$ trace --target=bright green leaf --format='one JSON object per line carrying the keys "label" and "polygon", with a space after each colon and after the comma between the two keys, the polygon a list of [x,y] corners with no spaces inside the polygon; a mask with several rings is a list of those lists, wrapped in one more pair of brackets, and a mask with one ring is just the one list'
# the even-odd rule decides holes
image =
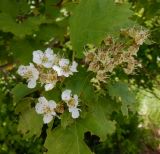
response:
{"label": "bright green leaf", "polygon": [[19,16],[17,15],[22,15],[24,12],[24,14],[30,11],[30,8],[28,3],[27,0],[0,0],[0,11],[1,11],[10,15],[14,17]]}
{"label": "bright green leaf", "polygon": [[12,90],[13,98],[15,102],[18,102],[23,98],[29,94],[30,94],[36,90],[34,89],[30,89],[25,85],[21,83],[17,84]]}
{"label": "bright green leaf", "polygon": [[[93,134],[97,135],[101,138],[101,142],[105,140],[108,134],[112,134],[115,130],[115,122],[110,120],[108,115],[112,113],[112,109],[111,111],[109,105],[111,102],[106,98],[102,98],[104,99],[95,100],[95,102],[92,102],[94,107],[93,109],[88,112],[85,118],[80,118],[71,122],[72,123],[66,122],[63,121],[68,119],[66,118],[62,119],[62,127],[57,128],[52,131],[49,130],[45,144],[45,146],[48,150],[48,154],[53,154],[51,153],[58,154],[71,154],[80,153],[78,154],[85,153],[91,153],[91,152],[84,142],[84,133],[88,131],[89,131]],[[80,113],[81,115],[81,112],[85,112],[82,109]],[[67,115],[66,113],[67,117],[69,117],[68,113]]]}
{"label": "bright green leaf", "polygon": [[71,39],[73,47],[73,48],[77,53],[78,58],[83,56],[83,54],[84,46],[88,43],[92,43],[96,44],[100,43],[105,36],[116,31],[118,32],[121,28],[128,26],[130,22],[128,18],[132,15],[132,13],[129,9],[130,6],[127,4],[119,5],[115,4],[113,0],[91,0],[93,1],[87,0],[81,0],[80,4],[78,4],[77,8],[73,11],[73,15],[71,16],[70,25]]}
{"label": "bright green leaf", "polygon": [[30,17],[27,19],[26,19],[21,23],[17,23],[15,18],[13,18],[8,14],[4,13],[0,13],[0,30],[2,30],[4,32],[10,32],[14,34],[16,36],[23,38],[27,35],[30,35],[34,33],[32,32],[38,31],[39,27],[42,23],[46,23],[47,21],[45,17],[45,16]]}
{"label": "bright green leaf", "polygon": [[130,91],[127,83],[119,82],[117,82],[113,84],[109,84],[108,88],[109,94],[111,97],[120,98],[121,101],[127,104],[130,104],[135,103],[136,99],[135,101],[135,97],[134,94]]}
{"label": "bright green leaf", "polygon": [[16,108],[16,112],[19,113],[20,113],[20,118],[18,126],[18,131],[19,131],[23,134],[24,134],[25,137],[30,137],[34,135],[40,136],[39,135],[41,134],[41,130],[43,125],[43,121],[41,116],[37,114],[34,108],[31,108],[31,104],[32,100],[28,99],[25,99],[21,102],[20,102]]}
{"label": "bright green leaf", "polygon": [[34,48],[32,42],[26,39],[27,40],[21,39],[15,39],[13,40],[12,40],[10,44],[10,48],[13,54],[13,56],[15,59],[17,61],[22,64],[26,64],[28,65],[30,61],[31,63],[32,59],[32,53],[34,50]]}
{"label": "bright green leaf", "polygon": [[51,131],[48,132],[46,141],[45,142],[45,147],[48,149],[47,154],[92,154],[92,153],[89,149],[87,145],[84,143],[83,139],[84,127],[80,125],[76,124],[78,123],[76,122],[70,127],[68,127],[65,129],[59,127],[55,129],[55,130],[51,132]]}
{"label": "bright green leaf", "polygon": [[128,86],[127,83],[119,82],[117,82],[113,84],[109,84],[108,87],[109,94],[112,98],[116,98],[117,100],[122,102],[121,110],[123,114],[123,115],[127,116],[128,114],[128,106],[133,112],[134,110],[134,105],[136,101],[135,99],[135,95],[130,91]]}
{"label": "bright green leaf", "polygon": [[90,81],[92,77],[92,74],[88,72],[87,71],[85,68],[78,68],[78,73],[75,73],[72,77],[65,81],[66,89],[71,89],[73,93],[73,94],[77,94],[84,103],[88,105],[89,104],[96,99],[96,95],[94,95],[94,88],[91,83]]}

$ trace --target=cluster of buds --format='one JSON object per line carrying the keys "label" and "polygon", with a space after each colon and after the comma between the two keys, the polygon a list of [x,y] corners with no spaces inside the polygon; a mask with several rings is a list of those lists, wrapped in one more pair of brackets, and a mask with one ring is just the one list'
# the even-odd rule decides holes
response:
{"label": "cluster of buds", "polygon": [[49,101],[44,97],[42,97],[38,98],[38,102],[35,107],[35,109],[38,114],[43,114],[43,121],[44,123],[48,123],[52,121],[52,120],[55,116],[59,117],[58,115],[63,113],[65,109],[65,105],[66,104],[71,115],[74,120],[80,116],[79,112],[80,110],[81,109],[77,108],[79,100],[77,95],[73,95],[73,97],[72,98],[72,94],[71,90],[67,89],[68,90],[63,91],[61,96],[62,100],[65,104],[64,103],[57,103],[53,100],[49,100]]}
{"label": "cluster of buds", "polygon": [[144,30],[138,30],[134,28],[130,28],[132,29],[125,29],[121,30],[121,38],[122,36],[125,40],[127,35],[127,40],[123,41],[119,40],[115,41],[112,37],[108,36],[105,40],[104,39],[100,48],[93,48],[90,50],[84,53],[85,55],[85,63],[88,64],[88,71],[92,71],[92,72],[96,73],[96,77],[92,79],[93,84],[94,83],[99,84],[102,82],[106,83],[105,82],[108,77],[113,71],[117,66],[122,66],[125,73],[129,74],[133,73],[134,70],[138,63],[138,62],[135,58],[139,49],[139,46],[142,45],[145,40],[148,36],[148,32]]}
{"label": "cluster of buds", "polygon": [[21,65],[18,70],[18,74],[24,78],[27,79],[28,84],[28,88],[35,88],[37,83],[37,80],[42,86],[44,85],[46,91],[53,89],[58,81],[62,81],[65,77],[69,77],[69,76],[73,75],[74,72],[77,72],[77,65],[78,65],[74,60],[71,64],[69,60],[69,59],[62,58],[58,55],[53,53],[53,50],[49,48],[47,48],[44,53],[41,50],[33,51],[33,63],[29,63],[31,64],[28,66]]}

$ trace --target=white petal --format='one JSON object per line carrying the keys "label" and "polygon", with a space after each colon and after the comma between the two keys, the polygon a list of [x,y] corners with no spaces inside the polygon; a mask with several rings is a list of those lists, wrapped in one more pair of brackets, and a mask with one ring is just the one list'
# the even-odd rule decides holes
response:
{"label": "white petal", "polygon": [[58,76],[63,76],[63,72],[62,68],[56,65],[55,64],[52,68],[57,72]]}
{"label": "white petal", "polygon": [[46,124],[52,121],[53,117],[51,114],[45,114],[43,118],[44,123]]}
{"label": "white petal", "polygon": [[44,61],[43,66],[47,68],[51,68],[52,67],[54,62],[56,58],[56,55],[54,54],[52,49],[51,48],[47,48],[44,53],[44,57],[47,58],[47,62],[45,62]]}
{"label": "white petal", "polygon": [[72,118],[74,118],[74,119],[79,117],[80,113],[79,115],[79,109],[77,108],[69,108],[69,112],[73,113],[72,114]]}
{"label": "white petal", "polygon": [[73,73],[69,71],[67,72],[62,71],[62,75],[66,77],[68,77],[73,74]]}
{"label": "white petal", "polygon": [[37,87],[36,86],[36,80],[34,79],[29,79],[28,82],[28,86],[27,87],[32,89],[33,88]]}
{"label": "white petal", "polygon": [[63,92],[61,96],[62,100],[65,101],[69,101],[71,98],[71,90],[68,90],[68,89],[64,91]]}
{"label": "white petal", "polygon": [[52,68],[53,64],[52,60],[50,63],[49,61],[44,63],[43,62],[43,66],[46,68]]}
{"label": "white petal", "polygon": [[23,76],[28,70],[26,66],[22,65],[20,65],[17,72],[18,72],[19,75]]}
{"label": "white petal", "polygon": [[45,86],[45,91],[48,91],[54,88],[55,84],[51,83],[47,84]]}
{"label": "white petal", "polygon": [[39,72],[32,63],[30,63],[29,70],[30,71],[32,72],[32,75],[35,80],[37,80],[39,76]]}
{"label": "white petal", "polygon": [[33,62],[39,65],[43,62],[42,61],[44,55],[42,51],[40,50],[36,50],[38,51],[33,51]]}
{"label": "white petal", "polygon": [[35,107],[36,112],[39,114],[43,114],[44,112],[44,105],[41,103],[37,103]]}
{"label": "white petal", "polygon": [[50,108],[51,109],[55,109],[57,105],[55,101],[54,100],[50,100],[49,102],[48,100],[48,105]]}
{"label": "white petal", "polygon": [[39,97],[38,100],[39,103],[43,104],[43,106],[48,105],[48,102],[46,98],[44,97]]}
{"label": "white petal", "polygon": [[35,67],[33,63],[28,63],[30,64],[29,67],[31,68],[35,68]]}
{"label": "white petal", "polygon": [[33,76],[33,77],[36,81],[39,77],[39,72],[36,68],[32,70]]}
{"label": "white petal", "polygon": [[49,108],[53,111],[51,113],[54,117],[56,114],[57,113],[53,110],[55,109],[57,105],[55,101],[52,100],[51,99],[48,103]]}
{"label": "white petal", "polygon": [[45,55],[48,57],[53,55],[53,50],[51,48],[47,48],[45,51]]}
{"label": "white petal", "polygon": [[74,61],[73,60],[71,67],[70,65],[70,70],[73,72],[78,72],[77,69],[78,63],[77,63]]}
{"label": "white petal", "polygon": [[40,97],[39,99],[38,97],[38,102],[35,107],[37,113],[41,114],[44,113],[44,109],[48,106],[48,102],[45,97]]}
{"label": "white petal", "polygon": [[62,67],[69,65],[69,60],[67,59],[63,59],[63,58],[59,61],[59,65]]}
{"label": "white petal", "polygon": [[78,97],[79,96],[75,95],[74,94],[75,106],[78,106]]}

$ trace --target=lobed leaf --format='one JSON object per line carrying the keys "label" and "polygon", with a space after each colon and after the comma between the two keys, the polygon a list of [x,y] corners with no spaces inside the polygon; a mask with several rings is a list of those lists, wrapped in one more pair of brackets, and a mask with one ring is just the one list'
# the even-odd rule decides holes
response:
{"label": "lobed leaf", "polygon": [[113,33],[116,31],[118,32],[121,28],[125,27],[131,23],[128,18],[132,15],[132,13],[129,9],[130,6],[126,3],[122,5],[119,5],[115,4],[113,0],[91,0],[93,1],[87,0],[81,0],[77,7],[74,10],[70,20],[70,32],[71,40],[73,47],[73,48],[76,52],[77,57],[82,57],[83,55],[83,50],[84,46],[88,43],[96,44],[100,43],[105,36],[109,34]]}
{"label": "lobed leaf", "polygon": [[24,137],[28,138],[33,136],[34,135],[39,136],[41,134],[41,130],[43,125],[43,121],[41,116],[37,114],[34,108],[31,108],[31,104],[32,100],[28,98],[26,99],[22,99],[24,100],[20,102],[16,108],[16,113],[20,113],[20,119],[18,125],[18,131],[20,131],[24,136]]}

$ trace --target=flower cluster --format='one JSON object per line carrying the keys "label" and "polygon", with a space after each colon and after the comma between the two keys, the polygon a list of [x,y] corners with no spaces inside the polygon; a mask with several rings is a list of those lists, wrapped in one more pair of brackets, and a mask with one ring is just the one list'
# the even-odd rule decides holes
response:
{"label": "flower cluster", "polygon": [[[45,97],[40,97],[39,99],[38,97],[38,102],[35,107],[36,112],[39,114],[43,114],[43,119],[44,123],[48,123],[51,122],[54,117],[60,115],[58,114],[62,114],[64,111],[64,105],[59,103],[58,104],[53,100],[48,101]],[[77,108],[79,100],[78,101],[78,97],[77,95],[73,95],[72,97],[71,90],[66,89],[68,90],[63,91],[61,96],[63,101],[64,101],[66,105],[67,104],[68,109],[71,114],[73,119],[74,119],[78,118],[80,114],[79,113],[80,109],[78,108]]]}
{"label": "flower cluster", "polygon": [[70,90],[66,89],[68,90],[63,91],[62,96],[61,96],[63,101],[67,104],[69,111],[72,115],[72,118],[78,118],[79,117],[79,113],[80,109],[78,107],[78,97],[79,96],[75,95],[72,96],[71,90]]}
{"label": "flower cluster", "polygon": [[32,63],[28,66],[21,65],[18,70],[18,74],[22,76],[23,78],[27,79],[28,84],[28,88],[35,88],[36,86],[37,81],[40,82],[41,85],[44,85],[46,91],[53,89],[58,81],[61,81],[63,78],[68,77],[71,75],[73,75],[74,72],[77,72],[77,65],[78,65],[74,60],[71,64],[69,60],[69,59],[62,58],[58,55],[53,53],[53,50],[49,48],[47,48],[44,53],[41,50],[33,51],[33,60],[34,64]]}
{"label": "flower cluster", "polygon": [[[106,82],[106,79],[117,66],[121,65],[123,68],[125,73],[127,74],[131,74],[134,70],[138,63],[138,62],[134,57],[137,53],[139,49],[139,46],[142,45],[145,40],[148,36],[148,32],[144,30],[138,30],[134,28],[130,28],[132,29],[125,29],[121,30],[121,39],[126,41],[121,41],[120,39],[116,41],[111,37],[110,36],[103,40],[102,44],[100,48],[93,48],[85,53],[85,63],[88,64],[88,71],[91,71],[96,73],[96,78],[93,78],[92,81],[93,83],[100,84],[100,82]],[[126,36],[127,38],[127,43],[126,40]]]}

